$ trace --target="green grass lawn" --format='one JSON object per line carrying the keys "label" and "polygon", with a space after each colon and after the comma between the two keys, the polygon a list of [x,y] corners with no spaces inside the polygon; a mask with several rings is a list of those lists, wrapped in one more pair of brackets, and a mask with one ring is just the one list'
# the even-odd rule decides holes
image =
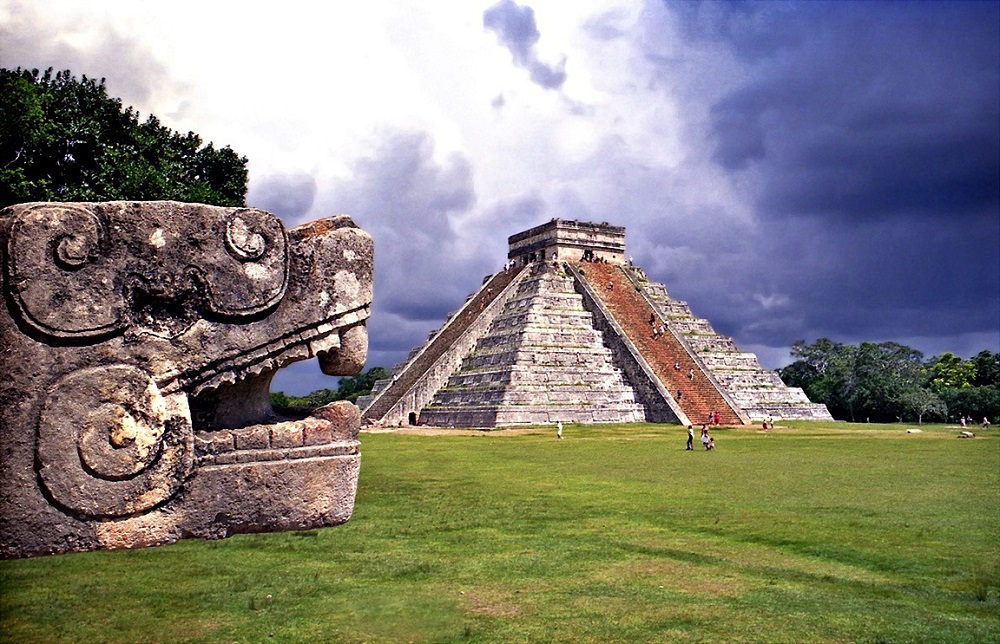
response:
{"label": "green grass lawn", "polygon": [[354,518],[342,527],[307,532],[240,536],[216,542],[191,541],[145,550],[75,554],[0,563],[0,638],[4,641],[255,641],[796,642],[1000,642],[1000,432],[993,430],[974,440],[957,440],[955,427],[924,426],[921,434],[906,434],[904,425],[793,424],[765,434],[755,429],[716,430],[717,450],[684,452],[685,430],[677,426],[565,427],[566,440],[555,441],[553,429],[431,436],[396,433],[363,434],[361,479]]}

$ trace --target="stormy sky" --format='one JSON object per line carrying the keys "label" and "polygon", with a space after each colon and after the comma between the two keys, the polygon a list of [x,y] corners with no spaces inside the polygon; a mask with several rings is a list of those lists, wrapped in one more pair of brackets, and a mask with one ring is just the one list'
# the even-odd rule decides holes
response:
{"label": "stormy sky", "polygon": [[[791,342],[826,337],[843,342],[898,340],[930,355],[1000,350],[1000,2],[777,2],[743,3],[463,0],[422,3],[262,3],[255,5],[193,2],[0,0],[0,66],[62,69],[106,79],[109,91],[145,114],[250,157],[249,204],[276,212],[289,226],[331,214],[348,213],[376,239],[376,272],[368,367],[395,365],[505,261],[507,236],[557,217],[627,226],[627,252],[671,293],[772,369],[787,363]],[[301,394],[334,384],[309,363],[282,371],[273,388]]]}

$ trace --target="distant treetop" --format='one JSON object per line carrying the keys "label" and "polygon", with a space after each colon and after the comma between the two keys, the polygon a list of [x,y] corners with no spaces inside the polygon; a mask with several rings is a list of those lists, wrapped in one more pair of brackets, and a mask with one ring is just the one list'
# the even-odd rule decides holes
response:
{"label": "distant treetop", "polygon": [[59,72],[0,68],[0,206],[32,201],[174,200],[224,206],[244,206],[247,187],[247,161],[228,146],[217,150],[211,142],[203,146],[201,138],[193,132],[181,134],[165,128],[153,114],[140,123],[139,113],[107,94],[104,79],[74,78],[68,70]]}

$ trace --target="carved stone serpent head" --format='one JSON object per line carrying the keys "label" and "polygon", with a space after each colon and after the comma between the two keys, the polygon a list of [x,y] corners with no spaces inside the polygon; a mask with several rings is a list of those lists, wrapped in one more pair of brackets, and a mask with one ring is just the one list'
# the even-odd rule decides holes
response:
{"label": "carved stone serpent head", "polygon": [[316,357],[329,375],[351,375],[363,368],[367,350],[366,322],[372,301],[373,240],[346,216],[333,217],[288,230],[270,213],[250,208],[224,208],[172,202],[26,203],[0,210],[4,306],[0,316],[0,557],[161,544],[187,536],[220,537],[234,533],[317,527],[345,522],[352,513],[359,461],[357,408],[345,403],[323,408],[307,418],[282,418],[270,405],[269,390],[274,371],[291,362]]}

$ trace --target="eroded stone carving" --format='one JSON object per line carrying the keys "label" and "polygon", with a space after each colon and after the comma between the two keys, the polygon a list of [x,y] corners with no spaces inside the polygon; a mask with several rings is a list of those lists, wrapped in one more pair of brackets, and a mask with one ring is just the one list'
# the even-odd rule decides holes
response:
{"label": "eroded stone carving", "polygon": [[190,536],[217,538],[236,533],[310,528],[344,523],[352,513],[360,461],[357,407],[341,402],[300,419],[278,417],[269,402],[270,381],[278,367],[316,356],[325,374],[356,374],[365,363],[372,288],[373,240],[346,216],[333,217],[288,230],[269,212],[246,208],[224,208],[172,202],[26,203],[0,210],[4,305],[0,320],[0,557],[157,545]]}

